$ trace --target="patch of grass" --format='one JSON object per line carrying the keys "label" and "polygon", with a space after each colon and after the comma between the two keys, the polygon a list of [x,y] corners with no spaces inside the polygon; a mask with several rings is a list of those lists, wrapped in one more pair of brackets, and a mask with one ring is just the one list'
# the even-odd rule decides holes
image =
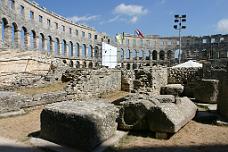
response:
{"label": "patch of grass", "polygon": [[18,93],[25,95],[34,95],[39,94],[46,93],[50,92],[63,91],[65,86],[66,86],[66,83],[58,82],[50,84],[44,86],[34,87],[20,88],[17,90],[15,91]]}

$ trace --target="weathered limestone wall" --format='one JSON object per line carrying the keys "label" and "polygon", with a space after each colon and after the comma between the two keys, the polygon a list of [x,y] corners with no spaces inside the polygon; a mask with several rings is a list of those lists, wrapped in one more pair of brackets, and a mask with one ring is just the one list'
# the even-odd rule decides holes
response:
{"label": "weathered limestone wall", "polygon": [[66,91],[68,95],[72,95],[77,99],[85,99],[93,97],[97,97],[102,94],[119,90],[121,90],[121,71],[119,70],[102,68],[102,69],[95,70],[89,69],[73,69],[73,68],[68,70],[63,74],[62,81],[66,82],[70,81],[69,85],[66,87]]}
{"label": "weathered limestone wall", "polygon": [[122,90],[132,92],[136,92],[150,94],[160,94],[160,90],[162,86],[165,86],[168,82],[168,73],[167,68],[159,67],[145,67],[140,69],[132,71],[132,70],[127,71],[125,70],[122,71]]}
{"label": "weathered limestone wall", "polygon": [[201,79],[203,77],[202,73],[202,69],[196,68],[169,68],[168,71],[168,83],[171,84],[185,84],[189,82]]}

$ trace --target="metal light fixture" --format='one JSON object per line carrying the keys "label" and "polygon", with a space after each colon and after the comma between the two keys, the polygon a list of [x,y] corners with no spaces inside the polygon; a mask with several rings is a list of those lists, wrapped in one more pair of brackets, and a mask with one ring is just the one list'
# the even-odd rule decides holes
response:
{"label": "metal light fixture", "polygon": [[178,25],[175,25],[173,26],[175,30],[178,30],[179,32],[179,48],[178,59],[178,63],[180,63],[181,59],[181,31],[182,29],[186,29],[186,26],[183,26],[182,23],[185,22],[186,22],[186,15],[174,15],[175,19],[174,22]]}

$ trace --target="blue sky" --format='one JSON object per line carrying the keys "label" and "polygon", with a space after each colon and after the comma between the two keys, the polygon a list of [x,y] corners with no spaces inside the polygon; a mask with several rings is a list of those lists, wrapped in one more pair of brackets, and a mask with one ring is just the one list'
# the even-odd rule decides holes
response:
{"label": "blue sky", "polygon": [[110,35],[114,36],[116,33],[121,32],[134,33],[135,28],[139,28],[145,35],[149,34],[167,36],[175,36],[179,33],[173,29],[174,21],[174,14],[187,14],[187,21],[186,23],[187,29],[183,31],[183,35],[194,35],[198,36],[203,35],[208,35],[221,33],[222,34],[228,34],[228,0],[35,0],[36,2],[50,10],[67,18],[69,18],[77,22],[85,24],[95,28],[100,32],[105,32]]}

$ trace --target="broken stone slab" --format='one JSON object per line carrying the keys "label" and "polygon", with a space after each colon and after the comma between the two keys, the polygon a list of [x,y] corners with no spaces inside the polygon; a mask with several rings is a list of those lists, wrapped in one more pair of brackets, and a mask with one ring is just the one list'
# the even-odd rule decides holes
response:
{"label": "broken stone slab", "polygon": [[163,87],[161,87],[161,94],[164,95],[170,95],[179,96],[183,93],[184,89],[184,86],[180,84],[169,84]]}
{"label": "broken stone slab", "polygon": [[147,130],[148,128],[148,126],[146,120],[146,116],[149,109],[154,105],[151,101],[144,99],[138,99],[134,98],[136,99],[131,99],[123,102],[120,104],[121,106],[119,113],[119,116],[117,120],[118,124],[118,128],[122,130]]}
{"label": "broken stone slab", "polygon": [[193,119],[196,113],[197,109],[196,105],[189,99],[186,97],[182,98],[179,98],[180,102],[177,103],[179,104],[171,103],[162,103],[157,105],[150,108],[148,113],[147,116],[147,121],[149,125],[149,130],[154,132],[165,133],[175,133],[178,131],[191,120]]}
{"label": "broken stone slab", "polygon": [[158,95],[156,96],[152,97],[156,99],[161,103],[174,103],[175,101],[175,96],[173,95]]}
{"label": "broken stone slab", "polygon": [[77,149],[85,151],[90,151],[114,134],[117,128],[116,121],[117,114],[117,110],[115,106],[111,104],[98,101],[87,101],[89,102],[81,101],[65,101],[67,102],[56,103],[49,105],[45,107],[41,114],[41,137],[45,139],[49,140],[58,144],[68,145],[68,146],[77,148]]}

